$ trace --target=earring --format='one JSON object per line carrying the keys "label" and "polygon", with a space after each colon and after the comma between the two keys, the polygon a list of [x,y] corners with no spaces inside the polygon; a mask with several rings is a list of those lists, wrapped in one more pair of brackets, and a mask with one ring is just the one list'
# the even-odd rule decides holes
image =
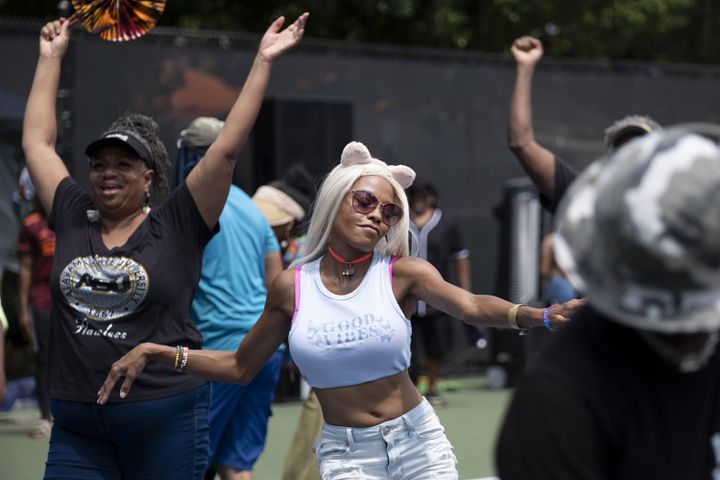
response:
{"label": "earring", "polygon": [[385,234],[385,240],[387,244],[389,242],[389,238],[388,234]]}
{"label": "earring", "polygon": [[145,214],[149,214],[151,210],[150,199],[150,195],[148,191],[145,191],[144,202],[142,208],[143,213]]}

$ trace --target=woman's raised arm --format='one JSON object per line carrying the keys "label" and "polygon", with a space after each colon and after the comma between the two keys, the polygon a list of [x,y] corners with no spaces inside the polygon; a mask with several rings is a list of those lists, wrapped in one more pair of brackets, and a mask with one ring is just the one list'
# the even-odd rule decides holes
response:
{"label": "woman's raised arm", "polygon": [[304,13],[292,24],[281,31],[285,17],[280,17],[272,23],[262,38],[250,71],[240,94],[227,117],[224,126],[216,140],[209,148],[204,157],[188,176],[186,183],[205,222],[211,228],[215,226],[226,200],[235,164],[235,157],[244,145],[257,116],[269,81],[272,63],[282,54],[297,44],[303,36],[305,23],[310,14]]}
{"label": "woman's raised arm", "polygon": [[61,18],[55,21],[47,23],[41,30],[39,42],[39,57],[24,116],[22,145],[28,169],[40,200],[47,213],[51,212],[53,199],[57,186],[61,180],[69,175],[67,168],[55,150],[57,133],[56,110],[56,99],[61,70],[61,63],[67,49],[69,40],[69,29],[74,22]]}

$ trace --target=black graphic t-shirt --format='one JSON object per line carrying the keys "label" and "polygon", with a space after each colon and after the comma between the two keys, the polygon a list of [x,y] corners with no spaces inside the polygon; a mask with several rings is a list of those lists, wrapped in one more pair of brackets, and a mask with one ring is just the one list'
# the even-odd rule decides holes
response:
{"label": "black graphic t-shirt", "polygon": [[[56,231],[56,247],[51,281],[52,315],[49,340],[50,398],[74,401],[96,401],[97,393],[113,363],[139,343],[148,342],[197,348],[201,347],[201,337],[188,314],[200,273],[203,249],[213,234],[200,216],[190,192],[184,184],[177,188],[161,206],[152,210],[148,217],[129,238],[125,245],[109,249],[103,244],[100,222],[88,220],[87,211],[94,208],[91,198],[68,176],[57,187],[49,224]],[[204,380],[186,375],[178,375],[166,366],[150,362],[137,378],[126,402],[161,398],[183,392],[202,384]],[[109,401],[119,401],[119,382]]]}

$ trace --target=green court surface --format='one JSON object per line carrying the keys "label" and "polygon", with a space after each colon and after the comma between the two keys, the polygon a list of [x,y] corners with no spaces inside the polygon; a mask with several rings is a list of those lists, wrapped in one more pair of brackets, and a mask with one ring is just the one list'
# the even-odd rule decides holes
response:
{"label": "green court surface", "polygon": [[[508,390],[491,390],[486,388],[482,376],[453,380],[452,384],[457,389],[444,393],[449,405],[437,410],[439,416],[453,445],[458,461],[459,479],[464,480],[476,479],[493,475],[492,453],[497,430],[510,395]],[[36,412],[25,410],[0,415],[0,464],[2,468],[1,478],[11,480],[37,480],[42,478],[47,450],[47,440],[33,440],[26,435],[35,423]],[[255,480],[279,480],[285,452],[292,437],[301,408],[299,401],[273,405],[266,448],[255,467]]]}

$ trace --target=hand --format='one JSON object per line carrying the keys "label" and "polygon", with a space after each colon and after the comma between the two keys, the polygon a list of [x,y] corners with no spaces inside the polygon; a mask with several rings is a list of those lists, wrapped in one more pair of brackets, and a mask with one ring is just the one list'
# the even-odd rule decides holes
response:
{"label": "hand", "polygon": [[149,344],[140,344],[134,348],[120,359],[113,364],[105,381],[98,393],[98,398],[97,403],[101,405],[106,403],[116,383],[121,377],[125,378],[120,389],[120,398],[125,398],[129,393],[132,385],[136,377],[141,373],[145,366],[149,357],[148,348]]}
{"label": "hand", "polygon": [[524,36],[516,39],[511,46],[511,52],[516,62],[520,66],[528,66],[532,67],[536,65],[543,56],[543,47],[541,42],[539,39],[529,36]]}
{"label": "hand", "polygon": [[574,316],[579,311],[586,306],[586,301],[583,297],[582,299],[573,299],[561,304],[552,306],[548,318],[554,329],[568,323]]}
{"label": "hand", "polygon": [[262,37],[258,50],[258,56],[271,63],[283,53],[299,43],[304,33],[304,26],[310,13],[306,12],[297,18],[297,20],[282,31],[280,29],[286,19],[282,16],[273,22]]}
{"label": "hand", "polygon": [[41,29],[40,38],[40,56],[50,58],[62,58],[67,50],[69,39],[69,28],[78,21],[72,16],[70,20],[63,18],[48,23]]}

